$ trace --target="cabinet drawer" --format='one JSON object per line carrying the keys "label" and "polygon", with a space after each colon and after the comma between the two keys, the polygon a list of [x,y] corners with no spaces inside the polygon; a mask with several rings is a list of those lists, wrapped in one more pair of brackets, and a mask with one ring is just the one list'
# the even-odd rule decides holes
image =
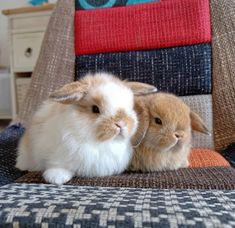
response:
{"label": "cabinet drawer", "polygon": [[30,16],[24,17],[17,17],[12,19],[12,24],[11,22],[12,28],[13,32],[14,31],[26,29],[28,30],[33,29],[41,29],[45,30],[49,21],[50,17],[50,13],[47,14],[49,15],[44,15],[34,16],[36,15],[29,17]]}
{"label": "cabinet drawer", "polygon": [[18,72],[27,71],[33,71],[35,65],[40,51],[40,49],[44,34],[45,33],[41,32],[39,33],[33,33],[17,34],[13,35],[13,65],[14,71],[20,71]]}

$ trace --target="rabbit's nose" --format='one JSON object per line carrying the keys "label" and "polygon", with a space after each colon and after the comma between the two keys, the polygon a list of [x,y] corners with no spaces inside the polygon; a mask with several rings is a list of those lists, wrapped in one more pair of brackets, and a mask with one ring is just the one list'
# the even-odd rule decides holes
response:
{"label": "rabbit's nose", "polygon": [[114,124],[116,125],[116,126],[120,128],[124,128],[126,126],[126,122],[124,121],[120,121]]}
{"label": "rabbit's nose", "polygon": [[184,135],[183,132],[176,132],[174,133],[175,137],[179,140],[182,139]]}

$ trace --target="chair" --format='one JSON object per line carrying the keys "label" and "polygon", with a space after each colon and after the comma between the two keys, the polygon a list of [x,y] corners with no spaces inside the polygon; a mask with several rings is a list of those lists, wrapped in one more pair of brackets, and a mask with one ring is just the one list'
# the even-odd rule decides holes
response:
{"label": "chair", "polygon": [[[17,119],[0,134],[0,185],[0,226],[40,227],[96,227],[100,226],[109,227],[147,227],[151,226],[168,227],[192,226],[199,227],[209,226],[218,227],[233,227],[235,223],[234,215],[235,179],[235,169],[220,155],[222,154],[233,166],[235,159],[235,79],[234,75],[235,69],[233,62],[235,58],[234,44],[235,26],[235,4],[233,0],[210,0],[210,11],[212,30],[212,40],[208,39],[210,33],[197,36],[199,43],[190,45],[191,40],[187,45],[159,46],[154,52],[150,42],[147,50],[135,50],[131,42],[127,44],[129,52],[124,52],[121,37],[115,50],[96,30],[98,36],[83,40],[91,32],[90,28],[98,23],[94,18],[101,18],[107,25],[112,25],[112,20],[118,18],[127,26],[124,16],[127,10],[122,5],[126,2],[117,0],[114,6],[122,6],[114,9],[87,10],[82,8],[97,8],[91,0],[89,5],[80,4],[88,1],[76,1],[76,14],[73,0],[59,1],[49,23],[42,46],[41,52],[32,77],[31,85]],[[44,183],[40,173],[36,172],[29,173],[21,172],[14,167],[18,141],[27,127],[34,112],[53,90],[78,78],[88,71],[106,70],[120,73],[120,77],[133,71],[139,69],[137,73],[130,74],[129,79],[146,81],[151,80],[156,80],[161,88],[175,92],[179,95],[188,95],[181,98],[203,116],[213,133],[213,138],[194,135],[194,148],[191,167],[174,171],[165,171],[147,174],[137,173],[129,173],[108,177],[87,178],[75,177],[67,184],[60,187]],[[170,86],[170,80],[165,88],[163,81],[170,74],[164,74],[165,70],[154,69],[153,76],[135,63],[137,57],[144,66],[151,67],[150,62],[156,61],[162,63],[165,58],[180,59],[184,64],[196,59],[201,61],[196,67],[191,64],[192,70],[189,77],[194,80],[198,71],[202,76],[188,89],[186,85],[187,77],[182,81],[176,81],[180,87]],[[158,3],[145,3],[144,9],[155,13],[158,9],[175,11],[170,6],[179,4],[179,9],[185,9],[184,4],[204,5],[208,1],[192,0],[163,0]],[[135,9],[134,14],[137,20],[142,5],[127,6],[131,9]],[[179,70],[184,75],[188,75],[183,64]],[[209,18],[201,20],[202,15],[198,14],[201,25]],[[98,45],[94,42],[106,42],[106,46]],[[156,76],[155,72],[165,77],[161,80]],[[88,20],[87,28],[77,26],[82,25]],[[112,12],[112,17],[107,20],[109,12]],[[122,63],[120,69],[114,63]],[[207,92],[199,94],[202,88]],[[74,25],[76,38],[74,42]],[[147,31],[141,31],[142,35]],[[152,77],[146,77],[147,73]],[[167,14],[169,18],[173,15]],[[197,86],[199,81],[201,86]],[[172,63],[171,67],[176,65]]]}

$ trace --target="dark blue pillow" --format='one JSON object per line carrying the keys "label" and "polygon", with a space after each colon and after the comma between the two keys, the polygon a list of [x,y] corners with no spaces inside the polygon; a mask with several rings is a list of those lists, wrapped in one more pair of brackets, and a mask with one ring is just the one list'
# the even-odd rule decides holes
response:
{"label": "dark blue pillow", "polygon": [[93,73],[102,71],[109,72],[114,74],[122,79],[126,79],[132,81],[138,81],[154,85],[161,91],[170,92],[182,96],[206,94],[211,94],[211,86],[212,82],[211,71],[211,44],[198,44],[196,45],[185,46],[179,47],[158,49],[154,50],[130,51],[126,52],[104,53],[97,54],[76,56],[76,79],[79,79],[87,73]]}
{"label": "dark blue pillow", "polygon": [[15,167],[16,157],[17,147],[19,140],[24,132],[24,128],[19,124],[17,125],[12,125],[8,127],[0,133],[0,186],[14,182],[14,180],[26,173],[21,171],[20,171],[16,168]]}

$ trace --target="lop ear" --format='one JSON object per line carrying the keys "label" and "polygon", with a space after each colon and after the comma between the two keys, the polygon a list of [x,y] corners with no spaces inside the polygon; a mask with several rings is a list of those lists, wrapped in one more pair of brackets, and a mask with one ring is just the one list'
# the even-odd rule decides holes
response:
{"label": "lop ear", "polygon": [[73,103],[75,101],[79,101],[87,92],[89,87],[88,83],[87,83],[83,80],[84,81],[79,81],[64,85],[63,87],[51,93],[49,97],[50,98],[55,101],[58,102],[62,103],[67,104]]}
{"label": "lop ear", "polygon": [[130,82],[126,81],[126,85],[133,91],[134,95],[140,96],[141,95],[145,95],[157,92],[157,88],[155,86],[144,83],[138,82]]}
{"label": "lop ear", "polygon": [[142,100],[137,98],[136,100],[135,98],[135,110],[138,116],[138,121],[139,121],[137,130],[135,134],[132,138],[131,140],[133,147],[138,147],[141,143],[145,137],[148,129],[149,127],[149,113],[147,110],[147,108]]}
{"label": "lop ear", "polygon": [[199,115],[194,112],[191,111],[190,113],[191,123],[192,129],[199,132],[209,135],[210,135],[210,132],[209,131],[203,122],[203,121],[199,116]]}

